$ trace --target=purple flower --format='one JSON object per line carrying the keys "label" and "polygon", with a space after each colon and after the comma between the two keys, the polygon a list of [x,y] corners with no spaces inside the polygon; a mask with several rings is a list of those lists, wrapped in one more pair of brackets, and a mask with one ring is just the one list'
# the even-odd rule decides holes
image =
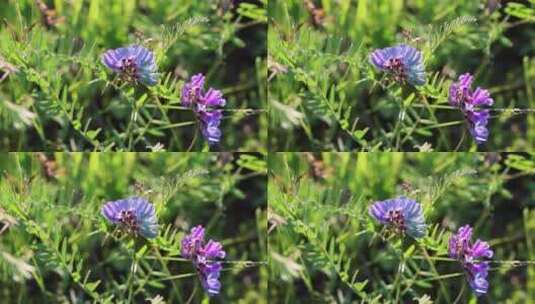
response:
{"label": "purple flower", "polygon": [[101,213],[107,220],[136,235],[139,234],[147,238],[155,238],[158,234],[159,225],[158,224],[154,206],[144,198],[136,197],[130,197],[132,198],[123,199],[106,203],[101,209]]}
{"label": "purple flower", "polygon": [[468,224],[458,229],[457,233],[452,235],[449,240],[448,253],[451,258],[454,258],[460,261],[467,275],[467,279],[470,286],[477,296],[487,293],[488,288],[487,275],[488,277],[489,262],[481,259],[485,258],[492,259],[493,252],[487,242],[478,239],[475,243],[471,243],[472,229]]}
{"label": "purple flower", "polygon": [[209,271],[200,272],[201,274],[201,282],[202,286],[210,296],[214,296],[218,294],[219,294],[219,290],[221,289],[221,282],[219,282],[219,278],[221,266],[219,266],[219,269],[215,270],[213,269]]}
{"label": "purple flower", "polygon": [[211,240],[209,240],[204,246],[199,249],[199,256],[201,256],[205,258],[212,259],[220,258],[221,259],[225,258],[226,253],[223,250],[221,243]]}
{"label": "purple flower", "polygon": [[470,133],[477,143],[480,144],[486,142],[489,134],[487,126],[490,115],[489,110],[482,107],[487,106],[492,106],[494,102],[489,93],[488,90],[478,87],[474,90],[471,89],[473,78],[472,74],[466,73],[459,76],[458,81],[451,84],[449,91],[449,103],[453,106],[458,107],[463,113],[468,123]]}
{"label": "purple flower", "polygon": [[200,74],[195,74],[197,75],[192,76],[191,80],[183,86],[182,90],[181,101],[184,106],[190,106],[198,101],[201,97],[202,92],[204,88],[205,79],[204,75]]}
{"label": "purple flower", "polygon": [[182,256],[191,260],[195,266],[203,287],[210,296],[216,295],[220,292],[221,285],[219,281],[220,272],[222,268],[221,263],[217,259],[224,259],[226,255],[221,243],[211,240],[205,243],[205,231],[203,227],[199,225],[191,229],[190,234],[185,236],[181,243],[181,254]]}
{"label": "purple flower", "polygon": [[214,110],[212,111],[199,111],[198,114],[200,119],[201,125],[201,131],[203,135],[209,144],[215,144],[219,142],[222,134],[219,128],[222,117],[222,110]]}
{"label": "purple flower", "polygon": [[109,50],[104,53],[101,58],[102,63],[115,72],[120,73],[122,77],[130,81],[136,82],[140,82],[146,85],[151,86],[156,84],[158,80],[158,74],[153,53],[149,50],[139,45],[130,45],[132,46]]}
{"label": "purple flower", "polygon": [[199,99],[199,104],[208,107],[215,107],[219,106],[221,107],[225,106],[226,102],[224,98],[223,99],[222,91],[211,88],[209,88],[207,92]]}
{"label": "purple flower", "polygon": [[468,73],[460,75],[457,82],[452,83],[449,89],[449,103],[453,106],[460,106],[462,103],[470,93],[472,81],[473,81],[473,76]]}
{"label": "purple flower", "polygon": [[201,74],[195,75],[183,86],[181,100],[182,104],[189,107],[192,107],[200,121],[201,132],[210,145],[218,143],[221,137],[221,132],[219,128],[222,117],[222,111],[216,108],[225,106],[226,102],[220,90],[209,88],[206,92],[204,91],[205,77]]}
{"label": "purple flower", "polygon": [[204,241],[204,229],[201,225],[191,228],[191,233],[185,237],[181,242],[181,255],[185,258],[194,258],[197,253],[202,246]]}
{"label": "purple flower", "polygon": [[426,226],[421,206],[419,203],[414,200],[402,196],[397,198],[377,202],[369,207],[369,214],[381,223],[387,225],[398,233],[406,233],[415,238],[419,238],[424,236],[426,232]]}
{"label": "purple flower", "polygon": [[378,49],[372,52],[369,57],[370,62],[381,71],[385,71],[392,75],[396,81],[403,83],[408,82],[416,86],[419,86],[425,84],[425,70],[422,59],[422,53],[418,50],[410,46],[403,44],[393,47],[389,47],[382,49]]}

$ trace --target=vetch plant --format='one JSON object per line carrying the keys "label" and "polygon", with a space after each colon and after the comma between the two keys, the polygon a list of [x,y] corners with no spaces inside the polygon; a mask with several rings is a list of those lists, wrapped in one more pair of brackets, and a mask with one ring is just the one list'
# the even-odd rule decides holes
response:
{"label": "vetch plant", "polygon": [[382,224],[386,225],[395,232],[402,235],[406,233],[415,238],[420,238],[426,235],[426,225],[421,206],[419,203],[414,200],[401,196],[400,197],[374,203],[373,205],[369,207],[369,214]]}
{"label": "vetch plant", "polygon": [[493,252],[487,242],[477,239],[476,242],[472,243],[472,228],[468,225],[460,227],[457,233],[451,235],[449,242],[448,253],[450,257],[458,260],[462,265],[466,273],[466,276],[470,286],[476,295],[480,296],[487,293],[488,287],[488,283],[487,279],[489,266],[489,262],[481,259],[485,258],[489,259],[493,257]]}
{"label": "vetch plant", "polygon": [[106,203],[101,210],[102,215],[109,221],[132,234],[137,235],[139,234],[146,238],[155,238],[158,234],[158,230],[159,228],[154,206],[144,198],[136,197],[132,197]]}
{"label": "vetch plant", "polygon": [[471,89],[473,78],[472,74],[467,73],[460,75],[457,82],[452,83],[449,89],[449,103],[453,106],[458,107],[464,115],[469,127],[470,132],[475,141],[479,144],[486,142],[490,133],[487,128],[488,120],[490,116],[489,110],[482,107],[493,105],[494,101],[490,96],[488,90],[478,87],[474,90]]}
{"label": "vetch plant", "polygon": [[[402,1],[377,0],[370,4],[365,1],[344,2],[327,0],[311,5],[298,0],[289,0],[272,4],[271,27],[268,36],[270,78],[270,141],[274,151],[411,151],[504,150],[523,151],[534,144],[533,101],[533,61],[523,48],[531,43],[522,34],[529,29],[502,10],[495,11],[492,15],[482,14],[481,9],[469,2],[457,5],[453,11],[449,5],[436,0],[422,2],[415,5]],[[458,83],[457,76],[471,70],[481,83],[481,88],[472,88],[458,106],[448,102],[450,85]],[[321,24],[315,23],[313,16],[317,10],[323,15]],[[497,130],[489,137],[489,129]]]}
{"label": "vetch plant", "polygon": [[108,50],[101,56],[102,63],[120,75],[125,80],[135,83],[140,82],[148,86],[152,86],[156,84],[158,80],[157,66],[156,65],[153,53],[145,47],[138,45],[131,45],[131,46]]}
{"label": "vetch plant", "polygon": [[401,44],[394,47],[389,47],[382,49],[378,49],[372,52],[369,57],[370,62],[377,68],[388,73],[396,81],[403,84],[407,82],[413,85],[418,86],[425,84],[425,68],[423,63],[422,52],[408,45]]}
{"label": "vetch plant", "polygon": [[[523,199],[534,194],[531,181],[534,174],[535,162],[533,156],[516,154],[478,153],[320,153],[316,154],[290,153],[278,153],[270,160],[269,205],[272,209],[269,215],[270,287],[270,298],[277,302],[301,302],[316,301],[328,303],[333,298],[342,303],[429,303],[467,303],[479,301],[521,302],[530,297],[531,268],[535,263],[530,257],[534,250],[530,244],[531,227],[535,222],[528,202]],[[392,198],[368,204],[369,199],[384,196]],[[317,173],[319,167],[324,174]]]}
{"label": "vetch plant", "polygon": [[[33,0],[0,1],[0,20],[6,25],[0,27],[0,114],[0,146],[4,150],[13,150],[15,146],[25,151],[199,151],[213,149],[239,151],[265,151],[266,126],[268,119],[260,119],[266,112],[266,22],[255,17],[266,15],[267,1],[248,5],[248,10],[240,9],[243,3],[222,7],[206,1],[189,2],[186,6],[175,3],[159,3],[147,6],[144,2],[129,1],[123,5],[105,1],[75,2],[53,5],[48,1],[49,9]],[[181,104],[181,89],[185,79],[197,71],[209,73],[211,86],[225,92],[224,100],[234,107],[223,109],[199,109],[194,116],[190,114],[191,109]],[[47,20],[52,15],[64,21],[52,26]],[[233,123],[223,124],[221,119],[228,119]],[[213,91],[205,97],[214,98]],[[204,135],[207,140],[198,140]]]}
{"label": "vetch plant", "polygon": [[182,256],[191,260],[195,267],[202,285],[207,294],[211,296],[219,294],[221,286],[219,279],[222,266],[218,259],[224,259],[226,255],[220,243],[212,240],[205,242],[205,230],[201,225],[191,228],[191,233],[182,240],[181,252]]}
{"label": "vetch plant", "polygon": [[217,144],[221,138],[221,131],[219,127],[223,115],[220,107],[224,107],[226,103],[221,91],[211,88],[204,92],[205,78],[204,74],[196,74],[183,86],[181,100],[183,105],[191,108],[196,114],[201,126],[201,132],[210,145]]}
{"label": "vetch plant", "polygon": [[[68,297],[77,302],[114,303],[145,303],[158,296],[167,303],[199,303],[206,301],[229,303],[248,302],[267,303],[266,238],[265,161],[261,155],[202,153],[60,153],[48,154],[14,153],[0,156],[0,172],[4,173],[0,181],[0,290],[3,295],[2,303],[18,299],[25,303],[57,303]],[[116,196],[122,199],[102,202],[108,196]],[[205,236],[205,227],[210,226],[210,237]],[[243,204],[245,197],[249,197],[247,204]],[[194,227],[190,235],[188,227]]]}

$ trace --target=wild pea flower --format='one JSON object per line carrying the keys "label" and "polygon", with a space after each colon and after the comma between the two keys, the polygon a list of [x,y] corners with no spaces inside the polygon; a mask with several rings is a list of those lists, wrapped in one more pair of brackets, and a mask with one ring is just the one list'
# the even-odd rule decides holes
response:
{"label": "wild pea flower", "polygon": [[368,211],[370,215],[381,223],[387,225],[398,233],[406,233],[415,238],[419,238],[424,236],[426,232],[426,225],[421,206],[419,203],[414,200],[401,196],[397,198],[377,202],[370,206]]}
{"label": "wild pea flower", "polygon": [[209,296],[217,295],[220,291],[221,285],[219,281],[220,272],[222,268],[221,262],[216,260],[225,258],[226,253],[223,250],[222,245],[218,242],[211,240],[205,243],[205,229],[200,225],[192,228],[190,234],[185,236],[181,243],[181,254],[183,257],[191,260],[195,266],[203,287]]}
{"label": "wild pea flower", "polygon": [[182,92],[181,101],[184,106],[192,107],[196,114],[201,124],[201,132],[209,144],[215,144],[219,142],[222,134],[219,128],[222,117],[222,110],[216,108],[225,106],[226,102],[221,91],[211,88],[204,92],[205,78],[203,74],[196,74],[183,87]]}
{"label": "wild pea flower", "polygon": [[156,67],[154,56],[152,52],[142,46],[136,45],[130,45],[132,46],[109,50],[104,53],[101,58],[102,63],[115,72],[119,73],[124,79],[134,82],[140,82],[146,85],[151,86],[156,84],[158,80],[157,65]]}
{"label": "wild pea flower", "polygon": [[457,82],[452,83],[449,89],[449,103],[453,106],[458,107],[463,113],[468,123],[470,132],[476,143],[480,144],[487,141],[489,133],[487,127],[488,121],[490,114],[488,109],[481,108],[484,106],[492,106],[494,102],[489,93],[488,90],[478,87],[474,90],[471,89],[473,78],[472,74],[466,73],[459,77]]}
{"label": "wild pea flower", "polygon": [[390,74],[391,74],[396,81],[402,83],[408,82],[416,86],[419,86],[425,84],[425,70],[422,59],[422,52],[410,46],[403,44],[401,44],[394,47],[389,47],[382,49],[378,49],[372,52],[369,57],[370,62],[377,68]]}
{"label": "wild pea flower", "polygon": [[488,283],[487,279],[489,266],[489,262],[480,260],[483,258],[492,258],[493,252],[487,242],[477,239],[475,243],[471,243],[472,229],[468,224],[459,228],[458,232],[450,237],[448,251],[450,257],[459,260],[463,266],[467,275],[467,278],[470,286],[477,296],[487,293],[488,287]]}
{"label": "wild pea flower", "polygon": [[139,234],[147,238],[154,238],[157,236],[159,227],[158,224],[154,206],[144,198],[136,197],[132,197],[106,203],[101,209],[101,213],[107,220],[136,235]]}

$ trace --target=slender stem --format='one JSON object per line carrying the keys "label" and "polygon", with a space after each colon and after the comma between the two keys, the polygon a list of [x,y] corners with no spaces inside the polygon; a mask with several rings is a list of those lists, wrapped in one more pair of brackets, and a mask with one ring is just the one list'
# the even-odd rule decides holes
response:
{"label": "slender stem", "polygon": [[187,304],[193,303],[192,302],[194,298],[194,296],[197,290],[197,284],[195,284],[195,286],[189,298],[186,303]]}
{"label": "slender stem", "polygon": [[170,124],[162,126],[155,128],[155,130],[163,130],[173,128],[188,126],[196,124],[196,121],[186,121],[188,122],[183,122],[172,124]]}
{"label": "slender stem", "polygon": [[429,281],[440,281],[444,279],[446,279],[453,278],[463,276],[466,274],[462,273],[450,273],[452,274],[441,275],[434,277],[426,279],[424,279],[420,280],[425,282]]}
{"label": "slender stem", "polygon": [[433,108],[437,109],[454,110],[458,110],[458,108],[453,106],[441,105],[432,105],[427,103],[427,101],[426,100],[426,104],[415,104],[411,105],[412,107],[419,108]]}
{"label": "slender stem", "polygon": [[436,129],[437,128],[448,127],[462,124],[465,122],[463,121],[451,121],[453,122],[449,122],[437,124],[431,126],[423,127],[422,130]]}
{"label": "slender stem", "polygon": [[132,250],[132,263],[130,269],[130,270],[127,281],[128,298],[127,303],[131,303],[133,301],[131,301],[133,293],[133,280],[137,266],[137,264],[136,251],[134,247]]}
{"label": "slender stem", "polygon": [[[419,246],[431,269],[436,276],[439,277],[439,274],[427,251],[424,246]],[[451,298],[445,286],[442,281],[439,281],[439,283],[441,291],[445,296],[447,301],[445,302],[450,303],[451,303]]]}
{"label": "slender stem", "polygon": [[453,304],[457,304],[461,299],[465,289],[466,285],[467,284],[463,281],[462,287],[457,297],[453,303]]}
{"label": "slender stem", "polygon": [[[157,103],[157,106],[164,117],[169,123],[171,123],[171,119],[169,117],[167,113],[168,112],[164,110],[165,106],[165,105],[162,104],[158,96],[156,94],[154,99]],[[177,141],[178,143],[178,135],[176,134],[176,130],[173,128],[172,130],[171,128],[171,132],[176,143]],[[188,108],[187,108],[188,110],[190,109]]]}
{"label": "slender stem", "polygon": [[198,129],[196,126],[194,136],[187,150],[187,152],[190,152],[193,147],[195,142],[196,142],[197,138],[199,131],[198,133]]}
{"label": "slender stem", "polygon": [[[154,246],[154,250],[156,254],[156,258],[160,263],[161,264],[163,269],[165,270],[168,275],[171,275],[171,273],[168,268],[166,264],[162,255],[160,254],[159,250],[155,247]],[[180,303],[183,303],[183,300],[174,280],[171,281],[173,287],[173,291],[176,295]]]}
{"label": "slender stem", "polygon": [[[219,263],[226,264],[233,264],[254,265],[267,265],[268,261],[250,261],[246,260],[242,261],[241,260],[231,261],[223,260],[225,261],[218,261]],[[146,257],[146,259],[151,260],[174,261],[191,263],[191,260],[189,259],[173,257],[164,257],[160,255],[160,257],[156,256],[150,256]]]}
{"label": "slender stem", "polygon": [[191,261],[190,259],[171,257],[164,257],[160,255],[158,256],[149,256],[145,258],[149,260],[154,260],[171,261],[177,261],[190,263]]}
{"label": "slender stem", "polygon": [[131,116],[129,122],[127,126],[126,134],[126,138],[128,141],[128,146],[127,144],[128,150],[129,151],[133,150],[132,149],[132,140],[133,138],[132,133],[134,121],[138,114],[139,109],[137,105],[137,102],[134,101],[134,105],[132,109]]}
{"label": "slender stem", "polygon": [[402,103],[400,111],[398,115],[398,119],[395,126],[394,133],[395,145],[395,149],[397,152],[399,148],[400,138],[401,124],[402,120],[406,114],[406,111],[404,103],[403,105]]}
{"label": "slender stem", "polygon": [[457,260],[452,258],[442,257],[434,257],[416,256],[416,255],[411,257],[414,259],[423,260],[429,260],[444,261],[453,262],[457,262]]}
{"label": "slender stem", "polygon": [[462,135],[454,151],[455,152],[457,152],[461,146],[464,140],[466,133],[466,129],[463,128]]}
{"label": "slender stem", "polygon": [[167,277],[156,280],[158,281],[165,281],[179,279],[187,278],[196,276],[198,274],[194,273],[186,273],[188,274],[183,274],[172,276]]}
{"label": "slender stem", "polygon": [[395,303],[401,303],[399,302],[400,290],[400,283],[401,273],[402,273],[405,266],[405,256],[402,251],[401,253],[401,257],[400,262],[398,266],[398,269],[394,283],[396,294],[395,299]]}
{"label": "slender stem", "polygon": [[[433,110],[432,112],[432,106],[428,101],[426,96],[424,95],[421,96],[423,97],[422,99],[426,108],[434,121],[438,121],[438,120],[434,112]],[[443,143],[447,143],[448,142],[442,130],[440,129],[439,128],[440,139]],[[435,108],[442,107],[439,105],[434,105]],[[451,107],[449,106],[441,106],[444,107]]]}

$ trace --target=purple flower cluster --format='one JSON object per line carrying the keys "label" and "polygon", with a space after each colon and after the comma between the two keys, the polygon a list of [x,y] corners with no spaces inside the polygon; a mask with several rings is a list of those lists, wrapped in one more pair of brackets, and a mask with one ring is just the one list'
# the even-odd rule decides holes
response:
{"label": "purple flower cluster", "polygon": [[155,85],[158,80],[157,66],[156,65],[154,55],[150,50],[138,45],[130,45],[132,46],[109,50],[104,53],[101,58],[102,63],[115,72],[119,73],[124,79],[134,82],[140,82],[146,85],[151,86]]}
{"label": "purple flower cluster", "polygon": [[224,107],[226,102],[220,90],[209,88],[206,92],[204,91],[205,79],[204,75],[198,74],[192,77],[183,87],[182,92],[181,101],[184,106],[191,107],[197,115],[201,124],[201,130],[203,135],[210,145],[218,143],[221,137],[221,132],[219,128],[222,117],[222,110],[218,109],[218,107]]}
{"label": "purple flower cluster", "polygon": [[419,203],[414,200],[402,196],[397,198],[377,202],[370,206],[368,211],[371,216],[381,223],[387,225],[396,232],[402,234],[406,233],[415,238],[419,238],[424,236],[426,232],[426,225],[421,206]]}
{"label": "purple flower cluster", "polygon": [[101,214],[109,221],[114,224],[118,225],[122,228],[135,235],[139,234],[147,238],[155,238],[158,234],[158,230],[159,228],[154,206],[144,198],[136,197],[130,197],[132,198],[123,199],[106,203],[101,209]]}
{"label": "purple flower cluster", "polygon": [[403,44],[394,47],[390,47],[382,49],[377,49],[370,54],[369,59],[372,64],[380,70],[388,73],[398,82],[403,83],[408,82],[416,86],[419,86],[425,84],[425,70],[422,59],[422,53],[418,50],[410,46]]}
{"label": "purple flower cluster", "polygon": [[493,252],[487,242],[478,239],[473,243],[471,242],[472,232],[472,228],[468,225],[459,228],[458,232],[450,237],[448,251],[450,257],[459,260],[466,272],[468,281],[470,286],[477,296],[487,293],[488,287],[488,283],[487,279],[489,266],[489,262],[480,259],[487,258],[492,258]]}
{"label": "purple flower cluster", "polygon": [[185,236],[181,243],[181,255],[185,258],[190,259],[196,267],[202,285],[209,296],[217,295],[220,291],[221,285],[219,281],[220,272],[222,268],[221,262],[216,260],[225,258],[226,253],[223,250],[221,243],[211,240],[205,243],[205,229],[200,225],[192,228],[190,234]]}
{"label": "purple flower cluster", "polygon": [[449,103],[453,106],[458,107],[463,113],[469,125],[469,130],[476,143],[480,144],[487,141],[489,133],[487,127],[489,116],[489,110],[480,108],[484,106],[492,106],[494,102],[489,93],[488,90],[478,87],[474,90],[470,89],[473,81],[473,76],[468,73],[465,73],[459,77],[457,82],[452,83],[449,89]]}

